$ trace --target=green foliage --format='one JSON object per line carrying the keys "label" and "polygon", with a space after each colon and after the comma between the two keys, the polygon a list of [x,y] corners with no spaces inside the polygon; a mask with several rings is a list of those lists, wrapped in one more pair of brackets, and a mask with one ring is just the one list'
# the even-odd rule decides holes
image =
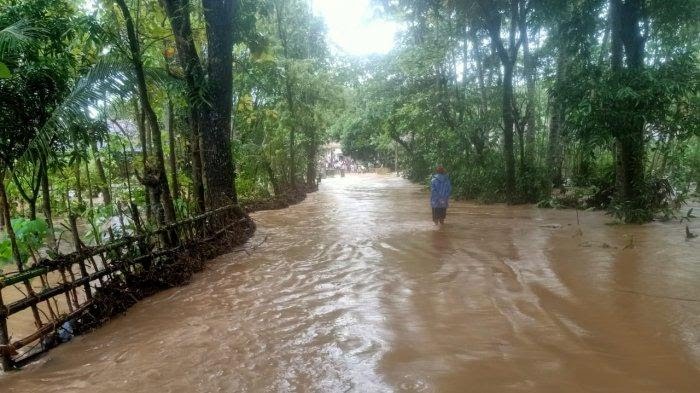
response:
{"label": "green foliage", "polygon": [[0,63],[0,79],[4,79],[8,78],[12,75],[7,65],[1,62]]}
{"label": "green foliage", "polygon": [[[23,218],[18,218],[10,220],[14,231],[20,254],[21,264],[26,265],[31,255],[36,256],[36,252],[42,247],[49,230],[48,226],[44,220],[30,220]],[[13,262],[12,246],[9,238],[5,234],[0,240],[0,264],[8,264]]]}
{"label": "green foliage", "polygon": [[11,264],[13,261],[13,257],[11,245],[9,239],[2,239],[0,242],[0,266],[7,264]]}
{"label": "green foliage", "polygon": [[[450,2],[438,3],[419,1],[379,2],[389,16],[403,21],[407,27],[396,49],[387,56],[349,67],[352,109],[335,124],[335,134],[345,150],[359,157],[387,156],[380,146],[378,136],[386,136],[400,145],[400,166],[406,177],[421,183],[437,164],[444,164],[452,176],[456,196],[487,201],[540,202],[542,206],[558,206],[608,208],[623,221],[642,222],[658,214],[669,215],[699,180],[698,161],[700,156],[697,138],[699,131],[698,71],[697,8],[688,0],[679,0],[671,6],[661,1],[647,1],[643,21],[633,27],[641,29],[643,66],[611,69],[608,2],[601,0],[577,2],[542,1],[529,4],[514,21],[506,2]],[[516,196],[505,195],[503,74],[502,62],[494,51],[500,44],[487,29],[494,19],[500,23],[500,36],[508,35],[505,27],[512,24],[519,32],[519,41],[527,32],[534,79],[530,84],[523,41],[515,54],[515,96],[512,104],[515,120]],[[619,187],[623,172],[635,177],[635,202],[618,196],[631,187]],[[615,149],[620,140],[637,149],[623,164]],[[553,182],[559,185],[563,179],[566,190],[551,192]],[[549,136],[556,119],[556,138]],[[627,172],[617,170],[615,160],[626,168]],[[632,61],[623,54],[623,63]]]}
{"label": "green foliage", "polygon": [[187,201],[181,198],[179,198],[174,200],[174,204],[177,216],[179,220],[185,219],[192,216],[193,209]]}
{"label": "green foliage", "polygon": [[114,215],[114,209],[110,206],[99,206],[101,207],[89,208],[85,207],[81,215],[85,222],[88,226],[88,230],[80,237],[93,245],[98,245],[103,243],[103,236],[106,234],[104,228],[105,223],[111,224],[110,220]]}
{"label": "green foliage", "polygon": [[672,134],[685,138],[700,133],[698,111],[693,109],[697,104],[697,98],[695,94],[700,86],[700,75],[697,61],[687,54],[656,67],[639,72],[635,70],[627,70],[615,73],[602,71],[598,69],[582,69],[577,73],[571,75],[556,88],[555,94],[567,102],[571,109],[568,119],[570,126],[579,133],[580,137],[604,145],[632,124],[641,121],[649,124],[649,128],[659,134]]}
{"label": "green foliage", "polygon": [[[291,187],[291,172],[296,178],[308,176],[308,168],[316,166],[320,146],[328,140],[328,132],[344,103],[341,87],[329,63],[329,55],[322,23],[312,12],[307,1],[295,0],[291,1],[273,1],[258,8],[244,2],[241,17],[250,29],[235,48],[236,60],[234,74],[234,84],[238,90],[234,121],[237,137],[234,146],[234,156],[237,163],[237,190],[244,199],[263,198]],[[251,20],[250,12],[256,12],[255,23]],[[294,162],[289,161],[294,152]]]}

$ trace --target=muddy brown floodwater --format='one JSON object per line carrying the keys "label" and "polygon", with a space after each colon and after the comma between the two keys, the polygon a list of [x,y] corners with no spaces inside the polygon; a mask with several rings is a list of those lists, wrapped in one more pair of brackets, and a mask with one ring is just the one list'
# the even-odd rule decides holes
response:
{"label": "muddy brown floodwater", "polygon": [[0,377],[1,392],[541,392],[698,392],[700,378],[700,241],[685,241],[684,225],[655,223],[643,226],[605,225],[612,220],[598,212],[581,212],[578,226],[575,211],[453,203],[445,227],[436,229],[430,220],[425,190],[393,176],[362,175],[325,180],[319,192],[287,210],[256,213],[259,231],[248,247],[258,246],[254,251],[233,253],[216,259],[188,286],[170,290],[147,299],[101,329],[58,348],[24,370]]}

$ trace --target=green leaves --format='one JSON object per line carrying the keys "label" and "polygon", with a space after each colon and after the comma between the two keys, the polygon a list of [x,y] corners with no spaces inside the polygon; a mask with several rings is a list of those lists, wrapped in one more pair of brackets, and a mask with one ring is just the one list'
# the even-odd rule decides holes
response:
{"label": "green leaves", "polygon": [[130,66],[117,58],[111,57],[104,57],[90,69],[87,74],[78,80],[75,86],[50,115],[42,125],[23,153],[17,158],[18,162],[16,165],[20,165],[24,162],[35,160],[37,152],[50,153],[50,144],[54,137],[62,131],[69,133],[73,124],[82,122],[87,117],[86,112],[89,107],[109,94],[116,95],[126,95],[132,91],[133,83],[131,79]]}
{"label": "green leaves", "polygon": [[35,38],[38,36],[41,30],[35,28],[26,20],[22,19],[10,25],[5,27],[0,30],[0,59],[2,59],[10,53],[20,50],[31,42]]}
{"label": "green leaves", "polygon": [[2,79],[9,78],[11,75],[10,69],[8,67],[5,63],[1,62],[0,63],[0,79]]}
{"label": "green leaves", "polygon": [[[23,218],[14,218],[11,222],[20,251],[21,263],[26,264],[31,252],[35,252],[43,245],[49,229],[45,221],[40,219],[35,220],[31,220]],[[9,263],[13,261],[12,249],[10,239],[5,236],[0,241],[0,264]]]}
{"label": "green leaves", "polygon": [[23,218],[17,218],[11,220],[16,237],[19,242],[31,247],[35,249],[42,245],[43,238],[48,234],[48,227],[45,221],[41,219],[31,220]]}
{"label": "green leaves", "polygon": [[569,113],[567,117],[569,126],[577,131],[577,136],[598,142],[604,146],[616,132],[632,121],[643,121],[654,129],[666,133],[680,125],[689,136],[698,128],[696,111],[691,110],[699,82],[697,62],[687,56],[681,56],[676,59],[655,67],[650,67],[641,72],[634,70],[624,70],[620,72],[603,71],[598,68],[581,68],[562,81],[554,90],[555,97],[566,103]]}
{"label": "green leaves", "polygon": [[6,264],[10,264],[13,262],[13,258],[11,244],[9,239],[0,239],[0,266]]}
{"label": "green leaves", "polygon": [[[85,20],[73,7],[69,0],[37,0],[33,1],[13,2],[0,12],[0,86],[0,132],[0,162],[11,169],[29,160],[34,160],[37,153],[52,152],[60,144],[55,131],[71,120],[67,112],[63,110],[66,97],[74,98],[69,94],[85,65],[85,42],[91,39]],[[92,91],[94,96],[104,97],[105,89]],[[84,113],[92,102],[84,102],[80,110]]]}

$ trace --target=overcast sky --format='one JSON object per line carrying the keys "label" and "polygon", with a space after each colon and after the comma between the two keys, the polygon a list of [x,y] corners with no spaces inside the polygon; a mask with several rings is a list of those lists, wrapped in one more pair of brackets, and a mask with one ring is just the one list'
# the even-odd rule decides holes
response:
{"label": "overcast sky", "polygon": [[351,55],[362,56],[372,54],[381,54],[386,53],[393,47],[395,34],[400,27],[395,23],[380,19],[376,17],[370,4],[371,0],[312,0],[314,13],[321,16],[325,19],[328,30],[328,37],[330,45],[336,45],[343,51]]}

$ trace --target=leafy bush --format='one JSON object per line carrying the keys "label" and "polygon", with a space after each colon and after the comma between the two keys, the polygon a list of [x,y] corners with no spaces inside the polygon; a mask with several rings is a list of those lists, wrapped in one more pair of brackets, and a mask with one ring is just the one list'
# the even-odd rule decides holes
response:
{"label": "leafy bush", "polygon": [[[14,230],[16,239],[20,253],[21,263],[25,266],[30,256],[41,248],[48,233],[49,229],[45,221],[40,219],[32,220],[22,218],[11,219],[11,224]],[[12,246],[10,239],[5,234],[0,241],[0,264],[13,263]]]}

